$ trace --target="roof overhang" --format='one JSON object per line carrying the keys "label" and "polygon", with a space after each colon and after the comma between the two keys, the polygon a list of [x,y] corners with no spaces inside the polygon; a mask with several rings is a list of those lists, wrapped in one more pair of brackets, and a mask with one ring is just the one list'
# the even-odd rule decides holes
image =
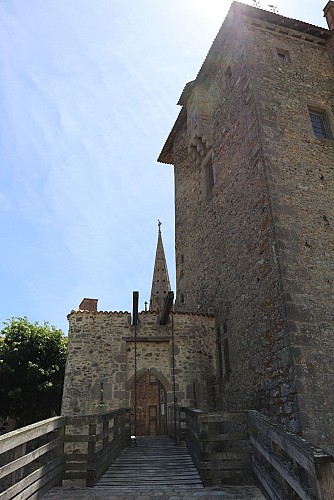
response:
{"label": "roof overhang", "polygon": [[[187,118],[185,105],[196,83],[205,81],[213,68],[216,58],[219,57],[220,35],[224,27],[225,21],[224,21],[201,67],[195,80],[187,84],[184,89],[177,104],[183,106],[167,139],[158,158],[158,162],[169,164],[173,164],[173,147],[174,139],[180,129],[181,130]],[[334,36],[331,30],[313,25],[297,20],[285,17],[275,13],[247,5],[240,2],[234,1],[231,6],[227,16],[232,17],[238,17],[242,16],[250,18],[257,19],[262,22],[267,22],[282,27],[320,38],[326,41]]]}

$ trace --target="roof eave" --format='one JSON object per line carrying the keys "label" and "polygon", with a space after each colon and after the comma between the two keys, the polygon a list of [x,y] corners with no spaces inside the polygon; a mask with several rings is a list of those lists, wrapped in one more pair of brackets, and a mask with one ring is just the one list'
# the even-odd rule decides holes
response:
{"label": "roof eave", "polygon": [[186,120],[186,108],[182,107],[172,129],[167,139],[157,160],[160,163],[170,164],[174,165],[173,151],[173,147],[174,139],[178,131],[181,130]]}

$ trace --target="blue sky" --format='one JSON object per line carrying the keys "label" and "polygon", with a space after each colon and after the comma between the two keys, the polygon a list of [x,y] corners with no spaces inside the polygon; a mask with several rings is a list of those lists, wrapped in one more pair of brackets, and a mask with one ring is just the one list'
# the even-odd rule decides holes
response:
{"label": "blue sky", "polygon": [[[223,0],[154,0],[1,0],[0,5],[1,32],[0,37],[0,238],[1,248],[0,271],[0,323],[13,316],[27,316],[30,321],[48,321],[67,332],[67,313],[76,308],[84,297],[99,298],[99,310],[131,310],[132,290],[140,290],[140,307],[149,298],[157,236],[157,220],[161,219],[163,237],[172,285],[175,286],[174,255],[173,172],[172,166],[159,164],[156,160],[179,111],[176,103],[185,84],[194,79],[231,3]],[[280,14],[326,27],[322,11],[327,1],[319,0],[260,1],[263,9],[273,2]]]}

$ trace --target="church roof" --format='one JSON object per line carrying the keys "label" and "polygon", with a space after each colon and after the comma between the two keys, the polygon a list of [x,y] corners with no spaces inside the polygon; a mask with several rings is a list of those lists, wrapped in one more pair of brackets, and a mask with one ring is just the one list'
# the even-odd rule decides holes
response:
{"label": "church roof", "polygon": [[153,275],[149,311],[161,310],[168,292],[171,290],[166,258],[163,245],[161,233],[161,224],[159,220],[158,229],[158,237],[155,261]]}
{"label": "church roof", "polygon": [[[302,36],[312,36],[322,39],[323,44],[333,36],[331,30],[316,26],[308,23],[283,16],[279,14],[254,7],[233,0],[227,17],[238,16],[243,16],[255,19],[260,23],[269,23],[274,24],[279,28],[280,26],[282,33],[286,31],[292,30],[301,32]],[[225,21],[224,21],[217,35],[214,40],[208,53],[201,67],[195,80],[187,84],[181,94],[178,104],[183,106],[168,137],[158,158],[158,162],[170,164],[173,164],[173,144],[175,136],[182,127],[187,117],[185,104],[195,83],[204,81],[211,72],[217,58],[221,51],[221,34],[224,27]]]}

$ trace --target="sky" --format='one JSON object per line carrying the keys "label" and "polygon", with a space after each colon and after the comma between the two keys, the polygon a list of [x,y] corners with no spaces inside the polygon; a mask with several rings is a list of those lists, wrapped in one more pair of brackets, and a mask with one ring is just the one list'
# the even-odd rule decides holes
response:
{"label": "sky", "polygon": [[[98,311],[132,310],[132,290],[139,290],[141,310],[149,299],[157,239],[158,219],[162,222],[162,233],[172,286],[175,290],[173,167],[156,161],[179,112],[177,101],[186,83],[194,79],[232,3],[224,0],[59,0],[0,0],[0,251],[0,324],[14,316],[27,316],[31,322],[48,322],[67,332],[67,314],[77,307],[84,297],[99,299]],[[271,0],[258,2],[263,9],[270,10],[268,4],[274,4],[279,14],[326,27],[322,10],[327,0]],[[243,2],[253,6],[253,0]]]}

